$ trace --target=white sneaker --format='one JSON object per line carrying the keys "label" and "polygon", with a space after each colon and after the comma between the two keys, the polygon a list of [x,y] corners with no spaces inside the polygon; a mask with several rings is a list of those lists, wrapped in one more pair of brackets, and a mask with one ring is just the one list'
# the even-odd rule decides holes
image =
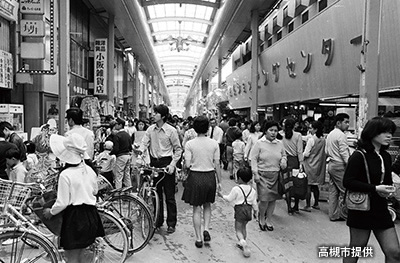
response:
{"label": "white sneaker", "polygon": [[243,256],[247,258],[250,257],[250,250],[248,246],[246,241],[245,240],[242,240],[241,239],[240,244],[243,248]]}

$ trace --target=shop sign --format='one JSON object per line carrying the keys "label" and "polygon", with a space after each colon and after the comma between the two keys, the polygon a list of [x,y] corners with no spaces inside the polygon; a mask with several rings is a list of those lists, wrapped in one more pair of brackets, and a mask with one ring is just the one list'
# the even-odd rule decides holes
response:
{"label": "shop sign", "polygon": [[45,25],[44,21],[38,20],[28,20],[22,19],[20,22],[20,30],[21,36],[30,37],[44,37],[45,35]]}
{"label": "shop sign", "polygon": [[23,14],[44,14],[44,1],[46,0],[21,0],[20,3],[20,12]]}
{"label": "shop sign", "polygon": [[17,15],[18,7],[18,2],[14,0],[0,0],[0,16],[12,21],[17,21],[18,13]]}
{"label": "shop sign", "polygon": [[103,38],[105,39],[96,39],[95,42],[95,63],[94,72],[94,95],[107,95],[107,88],[106,90],[107,84],[107,39]]}
{"label": "shop sign", "polygon": [[41,60],[45,58],[45,43],[36,43],[26,42],[22,42],[21,45],[21,58],[28,59],[41,59]]}
{"label": "shop sign", "polygon": [[13,87],[13,77],[12,79],[13,73],[13,59],[12,54],[4,51],[0,51],[0,87],[12,89]]}

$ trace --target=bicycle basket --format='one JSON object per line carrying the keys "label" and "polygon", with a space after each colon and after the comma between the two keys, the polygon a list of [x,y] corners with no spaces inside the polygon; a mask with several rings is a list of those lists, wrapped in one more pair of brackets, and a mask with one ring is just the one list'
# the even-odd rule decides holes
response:
{"label": "bicycle basket", "polygon": [[19,210],[25,202],[26,200],[30,195],[31,191],[31,187],[27,185],[22,183],[14,182],[8,180],[4,180],[0,179],[0,211],[4,211],[5,204],[6,202],[14,207]]}

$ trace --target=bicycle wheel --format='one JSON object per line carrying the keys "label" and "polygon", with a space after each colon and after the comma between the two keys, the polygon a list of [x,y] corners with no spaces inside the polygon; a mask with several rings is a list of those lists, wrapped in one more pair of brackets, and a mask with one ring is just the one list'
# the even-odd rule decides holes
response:
{"label": "bicycle wheel", "polygon": [[145,247],[148,244],[154,233],[154,222],[151,214],[149,209],[145,203],[138,197],[132,194],[124,194],[120,195],[114,196],[109,200],[108,208],[120,217],[127,227],[129,231],[130,242],[129,247],[129,253],[134,253],[139,251]]}
{"label": "bicycle wheel", "polygon": [[153,217],[154,223],[156,226],[156,222],[158,218],[160,212],[160,208],[159,197],[157,191],[149,186],[142,188],[144,189],[143,198],[144,200],[148,205],[150,209],[151,213]]}
{"label": "bicycle wheel", "polygon": [[[24,231],[19,230],[15,229],[11,229],[4,232],[0,233],[0,257],[2,262],[9,263],[19,263],[28,262],[47,263],[49,262],[54,263],[58,262],[57,258],[58,254],[57,249],[50,241],[36,233],[28,230]],[[27,245],[28,244],[35,244],[34,248]]]}
{"label": "bicycle wheel", "polygon": [[102,262],[106,263],[110,262],[119,263],[123,263],[127,257],[128,251],[128,238],[126,232],[127,232],[123,223],[110,212],[102,210],[98,210],[103,226],[105,232],[105,236],[103,237],[96,238],[95,243],[88,247],[85,254],[90,255],[91,260],[87,261],[90,262],[100,263]]}

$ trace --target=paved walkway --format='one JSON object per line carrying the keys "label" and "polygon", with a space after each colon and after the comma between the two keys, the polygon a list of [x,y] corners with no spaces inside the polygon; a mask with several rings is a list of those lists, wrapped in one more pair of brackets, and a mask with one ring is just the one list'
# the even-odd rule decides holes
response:
{"label": "paved walkway", "polygon": [[[236,239],[234,229],[233,209],[229,204],[218,197],[212,207],[212,220],[210,232],[212,239],[209,245],[199,249],[195,247],[195,237],[192,222],[192,207],[181,201],[183,187],[179,183],[179,190],[176,196],[178,204],[178,223],[175,234],[166,234],[166,225],[161,229],[146,248],[129,258],[126,262],[146,263],[150,262],[154,263],[163,262],[171,263],[176,262],[263,262],[280,263],[286,262],[295,263],[300,262],[311,263],[318,262],[331,263],[342,262],[341,258],[318,258],[319,246],[345,247],[349,239],[348,229],[344,222],[330,222],[328,218],[328,205],[325,201],[320,203],[321,211],[314,210],[310,213],[304,212],[290,217],[286,211],[286,203],[282,200],[278,201],[274,217],[275,230],[271,232],[263,232],[258,228],[258,223],[254,220],[248,224],[248,241],[251,251],[251,258],[244,258],[241,252],[236,246]],[[374,249],[374,258],[359,259],[359,263],[366,262],[374,263],[385,261],[379,246],[372,234],[370,244]],[[230,189],[234,186],[234,182],[228,179],[228,174],[223,172],[223,193],[229,193]],[[396,221],[396,228],[400,237],[399,221]]]}

